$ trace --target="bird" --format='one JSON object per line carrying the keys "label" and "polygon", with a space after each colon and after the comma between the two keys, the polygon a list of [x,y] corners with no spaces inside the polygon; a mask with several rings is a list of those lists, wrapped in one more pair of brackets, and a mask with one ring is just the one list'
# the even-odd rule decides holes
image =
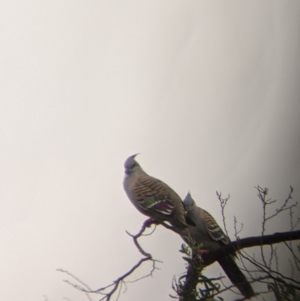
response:
{"label": "bird", "polygon": [[[191,219],[197,225],[194,227],[189,227],[190,234],[193,241],[203,246],[199,252],[210,252],[215,251],[219,249],[224,245],[228,244],[231,242],[228,236],[224,233],[210,213],[203,209],[197,206],[189,191],[183,202],[187,211],[187,217]],[[233,284],[237,287],[244,297],[249,298],[255,295],[254,291],[244,275],[238,266],[235,261],[235,256],[231,255],[226,255],[218,259],[218,262],[226,274]]]}
{"label": "bird", "polygon": [[125,191],[129,199],[139,212],[149,217],[156,222],[160,223],[166,221],[170,223],[178,234],[185,240],[188,241],[190,236],[188,228],[188,223],[195,226],[194,223],[185,217],[186,213],[185,208],[179,195],[170,187],[165,183],[147,174],[135,159],[138,153],[127,158],[124,164],[125,170],[125,175],[123,185]]}

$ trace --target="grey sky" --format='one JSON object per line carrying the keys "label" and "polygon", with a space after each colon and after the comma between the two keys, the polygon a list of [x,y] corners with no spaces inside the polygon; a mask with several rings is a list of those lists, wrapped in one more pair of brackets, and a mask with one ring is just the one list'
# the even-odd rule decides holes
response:
{"label": "grey sky", "polygon": [[[300,6],[298,1],[84,1],[74,0],[30,1],[2,0],[0,6],[0,236],[0,300],[43,300],[43,294],[51,301],[68,297],[73,300],[85,300],[84,296],[62,282],[63,277],[55,268],[68,269],[95,289],[107,284],[129,269],[140,257],[125,231],[137,232],[145,218],[135,211],[122,189],[123,161],[132,153],[142,152],[137,159],[148,173],[165,181],[183,197],[189,189],[200,206],[211,212],[221,225],[219,204],[215,196],[215,190],[231,195],[227,215],[231,236],[233,215],[245,224],[242,236],[259,235],[261,218],[259,201],[253,186],[268,186],[273,198],[284,199],[292,184],[295,189],[294,199],[299,200],[299,140]],[[157,229],[155,234],[145,240],[145,246],[156,258],[165,261],[153,277],[131,285],[120,300],[166,300],[171,290],[172,277],[184,271],[184,264],[178,252],[181,239],[163,229]],[[288,224],[284,222],[275,225],[269,232],[287,230]],[[214,265],[207,272],[220,273],[218,266]]]}

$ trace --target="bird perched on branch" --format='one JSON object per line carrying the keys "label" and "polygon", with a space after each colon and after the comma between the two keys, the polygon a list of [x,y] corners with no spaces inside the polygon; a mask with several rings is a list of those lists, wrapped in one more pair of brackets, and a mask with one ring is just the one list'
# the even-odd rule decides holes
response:
{"label": "bird perched on branch", "polygon": [[[188,193],[183,202],[187,211],[187,217],[191,219],[196,225],[196,227],[189,227],[190,234],[192,239],[196,242],[202,245],[203,249],[201,249],[201,252],[211,252],[217,250],[223,246],[221,245],[229,244],[230,240],[225,234],[219,226],[215,220],[208,212],[201,208],[197,206],[195,202],[192,198],[190,193]],[[244,296],[244,297],[249,298],[255,295],[254,291],[244,275],[237,265],[235,259],[233,255],[226,255],[218,260],[218,264],[219,263],[226,274],[231,281],[239,290]]]}
{"label": "bird perched on branch", "polygon": [[161,222],[165,221],[169,222],[178,233],[187,241],[190,237],[187,222],[194,225],[194,223],[185,219],[186,212],[181,199],[175,191],[163,182],[147,174],[135,159],[136,154],[129,157],[124,163],[125,171],[125,177],[123,183],[124,189],[128,197],[134,206],[143,214],[150,217],[152,219],[157,222]]}

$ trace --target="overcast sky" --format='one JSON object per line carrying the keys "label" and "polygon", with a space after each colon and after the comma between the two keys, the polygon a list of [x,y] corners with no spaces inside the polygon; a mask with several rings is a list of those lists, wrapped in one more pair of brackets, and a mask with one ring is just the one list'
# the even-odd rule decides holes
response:
{"label": "overcast sky", "polygon": [[[0,6],[0,300],[39,300],[58,301],[65,297],[75,301],[87,300],[85,296],[61,281],[65,278],[56,268],[67,269],[95,289],[108,284],[126,271],[139,260],[140,255],[124,230],[136,233],[145,219],[130,203],[123,190],[123,163],[128,156],[140,152],[137,160],[148,173],[166,182],[183,198],[189,189],[198,204],[210,212],[222,224],[219,204],[215,194],[216,189],[232,196],[226,212],[230,235],[233,239],[233,215],[245,225],[241,237],[260,234],[261,208],[254,186],[259,185],[270,188],[270,197],[282,200],[288,195],[290,185],[295,187],[294,199],[299,201],[300,101],[300,5],[299,1],[186,1],[168,0],[164,1],[38,0],[2,0]],[[143,246],[162,262],[153,277],[130,285],[120,300],[168,300],[173,276],[180,276],[185,266],[178,251],[182,239],[159,227],[152,236],[143,239]],[[283,219],[269,228],[269,233],[288,230],[288,222]],[[206,271],[217,277],[222,272],[216,263]],[[151,270],[147,265],[137,277]]]}

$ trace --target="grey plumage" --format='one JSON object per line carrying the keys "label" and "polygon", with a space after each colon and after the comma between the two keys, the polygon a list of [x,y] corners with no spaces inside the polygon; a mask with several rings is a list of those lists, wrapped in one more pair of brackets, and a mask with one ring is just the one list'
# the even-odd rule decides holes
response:
{"label": "grey plumage", "polygon": [[125,169],[125,176],[123,184],[125,192],[132,203],[141,213],[159,222],[168,221],[185,240],[189,237],[189,233],[185,216],[186,212],[181,199],[175,191],[162,181],[148,175],[141,167],[135,159],[135,154],[126,160],[124,165]]}
{"label": "grey plumage", "polygon": [[[189,192],[183,202],[187,211],[187,215],[196,225],[196,227],[189,227],[190,234],[192,239],[198,243],[203,245],[203,251],[207,251],[210,252],[219,249],[222,245],[230,243],[230,240],[218,225],[214,218],[205,210],[197,206],[192,198]],[[233,255],[226,255],[218,260],[219,263],[228,277],[231,281],[240,291],[246,298],[250,298],[255,294],[251,286],[242,272],[237,265],[235,259]]]}

